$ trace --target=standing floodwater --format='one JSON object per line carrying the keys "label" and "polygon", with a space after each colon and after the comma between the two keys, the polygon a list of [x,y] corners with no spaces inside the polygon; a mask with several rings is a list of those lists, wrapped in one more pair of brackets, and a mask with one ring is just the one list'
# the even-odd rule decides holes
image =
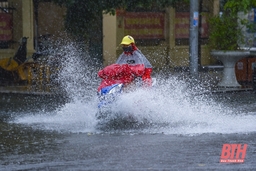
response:
{"label": "standing floodwater", "polygon": [[[61,74],[59,80],[68,98],[61,97],[8,94],[1,94],[0,99],[1,118],[0,127],[0,150],[1,154],[0,170],[137,170],[243,170],[255,170],[256,148],[255,140],[256,134],[256,95],[251,92],[242,92],[218,94],[205,93],[200,87],[191,89],[185,81],[175,76],[164,78],[156,74],[157,85],[154,89],[148,90],[142,89],[122,95],[111,111],[108,122],[102,126],[96,116],[98,102],[96,92],[99,81],[96,76],[97,70],[86,63],[90,61],[83,59],[79,50],[71,46],[58,49],[63,53]],[[223,144],[248,144],[245,162],[241,164],[224,164],[219,162]],[[133,122],[125,122],[126,126],[116,123],[118,119],[123,122],[122,117],[131,115],[135,116]]]}

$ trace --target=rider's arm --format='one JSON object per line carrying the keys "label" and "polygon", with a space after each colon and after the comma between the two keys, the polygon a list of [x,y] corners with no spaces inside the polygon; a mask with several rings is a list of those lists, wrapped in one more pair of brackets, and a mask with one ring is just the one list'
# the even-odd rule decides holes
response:
{"label": "rider's arm", "polygon": [[152,80],[151,76],[152,70],[152,66],[150,62],[148,60],[140,50],[138,50],[139,53],[141,58],[142,58],[143,63],[145,67],[144,74],[142,75],[142,79],[145,86],[151,86],[152,84]]}
{"label": "rider's arm", "polygon": [[142,76],[142,79],[145,86],[149,86],[149,88],[152,84],[152,77],[151,79],[152,68],[145,68],[144,73]]}

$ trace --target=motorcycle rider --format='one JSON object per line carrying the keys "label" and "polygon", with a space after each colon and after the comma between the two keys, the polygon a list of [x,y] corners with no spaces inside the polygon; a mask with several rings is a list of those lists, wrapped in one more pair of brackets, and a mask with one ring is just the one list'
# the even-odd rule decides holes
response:
{"label": "motorcycle rider", "polygon": [[124,36],[121,43],[123,50],[123,52],[119,57],[116,62],[116,64],[128,64],[129,66],[130,67],[134,69],[132,70],[136,70],[136,67],[138,67],[138,65],[143,64],[145,68],[141,77],[144,84],[144,85],[149,86],[151,86],[152,82],[151,74],[152,72],[152,66],[150,63],[141,51],[136,47],[134,38],[132,36],[128,35],[126,36]]}
{"label": "motorcycle rider", "polygon": [[135,79],[139,80],[141,78],[143,85],[143,86],[150,87],[152,84],[152,80],[151,76],[152,70],[152,66],[145,56],[144,56],[140,50],[136,47],[135,42],[133,37],[129,35],[123,37],[121,44],[123,49],[123,53],[119,56],[116,62],[116,63],[106,67],[98,72],[99,77],[103,78],[103,80],[98,88],[98,90],[99,90],[104,87],[110,85],[114,83],[123,83],[127,85],[129,84]]}

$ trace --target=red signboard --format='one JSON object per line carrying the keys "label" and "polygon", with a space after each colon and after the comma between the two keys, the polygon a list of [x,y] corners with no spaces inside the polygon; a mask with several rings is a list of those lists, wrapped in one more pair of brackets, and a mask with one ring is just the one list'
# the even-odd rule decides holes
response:
{"label": "red signboard", "polygon": [[[188,12],[176,12],[175,19],[175,37],[176,39],[185,38],[189,38],[190,20],[189,22],[190,17],[190,13]],[[206,16],[201,16],[201,25],[200,32],[201,38],[207,38],[208,36],[208,24],[206,20]]]}
{"label": "red signboard", "polygon": [[10,14],[4,13],[0,13],[0,41],[8,41],[12,39],[12,15]]}
{"label": "red signboard", "polygon": [[164,39],[164,13],[156,12],[125,12],[123,16],[124,16],[124,31],[125,35],[132,35],[134,38],[139,39]]}

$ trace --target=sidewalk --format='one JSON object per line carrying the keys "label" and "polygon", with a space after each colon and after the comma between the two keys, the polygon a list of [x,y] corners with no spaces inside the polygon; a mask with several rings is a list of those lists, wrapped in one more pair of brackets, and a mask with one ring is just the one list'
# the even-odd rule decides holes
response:
{"label": "sidewalk", "polygon": [[51,96],[60,94],[60,91],[56,91],[55,89],[55,91],[48,89],[42,89],[36,88],[38,89],[32,88],[30,87],[32,86],[28,86],[22,85],[23,86],[17,85],[18,86],[13,85],[11,86],[0,86],[0,94],[16,94],[33,95],[51,95]]}
{"label": "sidewalk", "polygon": [[[200,68],[198,74],[198,81],[200,82],[200,86],[208,90],[208,92],[217,93],[235,92],[246,91],[253,91],[252,84],[244,85],[239,88],[229,87],[218,87],[217,85],[220,81],[222,79],[223,71],[223,66],[206,66]],[[59,88],[51,88],[46,86],[42,86],[28,85],[24,84],[22,85],[18,85],[0,86],[0,95],[1,93],[8,94],[8,93],[15,94],[36,95],[60,95],[62,91],[57,89]],[[174,71],[165,71],[165,76],[167,72],[169,73],[166,75],[174,76],[178,77],[181,80],[185,80],[189,81],[189,71],[185,69],[185,70]]]}
{"label": "sidewalk", "polygon": [[[216,93],[236,92],[245,91],[253,91],[253,87],[252,83],[242,84],[241,87],[219,87],[218,84],[222,79],[223,75],[223,69],[224,67],[220,65],[213,65],[211,66],[203,66],[198,69],[198,80],[196,80],[201,87],[202,87],[209,91],[207,92]],[[185,81],[190,82],[190,73],[188,68],[182,69],[177,69],[170,73],[169,74],[169,75],[173,75],[177,77],[182,80],[187,80]]]}
{"label": "sidewalk", "polygon": [[199,72],[199,77],[201,74],[201,79],[204,80],[209,80],[211,87],[213,93],[219,93],[232,92],[249,91],[253,91],[252,83],[250,84],[251,83],[246,84],[242,84],[241,87],[219,87],[218,84],[221,80],[223,76],[223,66],[207,66],[206,68],[205,66],[205,71],[203,71]]}

